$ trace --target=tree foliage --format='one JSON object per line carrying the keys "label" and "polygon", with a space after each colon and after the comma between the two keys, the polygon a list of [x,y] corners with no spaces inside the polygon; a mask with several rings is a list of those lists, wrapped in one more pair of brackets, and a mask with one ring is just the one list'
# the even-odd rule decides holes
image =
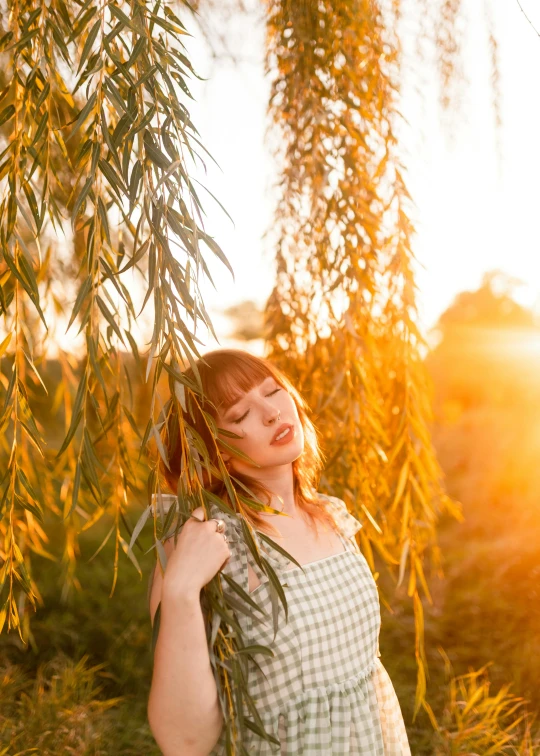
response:
{"label": "tree foliage", "polygon": [[[219,245],[201,229],[202,207],[185,165],[188,158],[198,158],[199,139],[180,96],[190,97],[186,79],[194,73],[183,49],[184,26],[168,5],[58,2],[47,5],[17,4],[10,8],[1,43],[7,66],[2,123],[10,128],[2,155],[3,198],[0,207],[0,243],[2,251],[2,306],[8,335],[2,345],[13,361],[4,374],[2,427],[9,460],[3,479],[4,545],[2,619],[10,628],[19,626],[18,587],[33,604],[38,594],[27,560],[30,551],[41,550],[46,537],[40,525],[44,508],[54,501],[54,482],[63,478],[58,513],[69,519],[76,512],[92,525],[107,511],[113,515],[116,546],[130,553],[121,529],[130,490],[138,490],[134,438],[138,431],[132,415],[131,377],[126,367],[126,349],[142,365],[132,325],[152,299],[154,324],[145,374],[147,380],[156,357],[182,361],[196,353],[196,325],[209,322],[198,291],[198,275],[207,268],[204,253],[214,254],[227,263]],[[53,398],[54,406],[64,403],[65,437],[55,455],[44,449],[44,431],[33,419],[32,402],[44,385],[39,373],[52,335],[44,313],[55,307],[54,327],[75,327],[83,334],[83,373],[74,377],[74,360],[56,344],[64,373]],[[65,231],[68,218],[73,234],[73,248],[66,252],[74,279],[65,276],[61,245],[51,243],[43,255],[43,239]],[[136,272],[142,273],[147,288],[137,313],[130,283]],[[154,391],[143,441],[156,432],[152,418],[157,397]]]}
{"label": "tree foliage", "polygon": [[362,549],[375,572],[374,548],[395,574],[398,588],[403,582],[414,603],[417,632],[416,654],[418,665],[416,711],[424,700],[426,688],[422,596],[431,600],[424,568],[424,555],[429,552],[437,569],[439,556],[435,541],[437,519],[443,511],[459,512],[443,491],[442,477],[429,436],[430,391],[421,352],[426,346],[419,329],[415,301],[410,204],[396,138],[399,71],[398,45],[376,4],[369,2],[320,3],[301,13],[288,4],[274,3],[271,10],[269,55],[279,72],[272,83],[271,112],[284,144],[282,192],[276,214],[278,241],[278,277],[267,310],[272,358],[294,374],[299,387],[307,394],[328,455],[324,481],[367,525],[361,532]]}

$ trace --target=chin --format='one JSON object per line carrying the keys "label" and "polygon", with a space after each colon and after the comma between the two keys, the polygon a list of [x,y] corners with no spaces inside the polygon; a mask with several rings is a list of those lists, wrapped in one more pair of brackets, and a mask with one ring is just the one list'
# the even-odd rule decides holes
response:
{"label": "chin", "polygon": [[299,458],[303,454],[303,449],[299,449],[297,450],[292,450],[286,454],[284,454],[282,459],[280,459],[278,463],[283,465],[287,464],[291,464]]}
{"label": "chin", "polygon": [[272,455],[274,459],[279,460],[278,464],[285,464],[292,463],[302,455],[304,450],[304,446],[303,439],[299,439],[295,438],[291,443],[283,447],[277,447]]}

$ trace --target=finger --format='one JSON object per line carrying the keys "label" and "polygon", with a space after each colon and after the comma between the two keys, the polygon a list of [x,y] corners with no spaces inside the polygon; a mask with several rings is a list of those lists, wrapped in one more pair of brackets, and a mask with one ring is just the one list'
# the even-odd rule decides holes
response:
{"label": "finger", "polygon": [[215,523],[216,531],[222,534],[223,534],[226,528],[226,523],[223,519],[219,518],[212,518]]}
{"label": "finger", "polygon": [[204,522],[204,516],[202,517],[197,517],[198,514],[200,514],[200,506],[198,510],[197,508],[194,512],[192,512],[190,516],[190,520],[197,520],[197,522]]}
{"label": "finger", "polygon": [[204,520],[204,518],[200,518],[196,516],[193,514],[191,514],[190,517],[190,519],[192,519],[196,520],[200,522],[203,522]]}
{"label": "finger", "polygon": [[227,563],[231,556],[230,550],[226,557],[221,566],[219,569],[222,570],[223,568]]}
{"label": "finger", "polygon": [[191,513],[191,517],[199,521],[204,521],[204,511],[202,507],[198,507]]}

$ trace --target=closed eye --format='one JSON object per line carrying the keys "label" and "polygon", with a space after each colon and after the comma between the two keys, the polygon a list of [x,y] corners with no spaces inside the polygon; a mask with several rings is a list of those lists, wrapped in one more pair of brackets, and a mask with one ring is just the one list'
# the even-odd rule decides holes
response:
{"label": "closed eye", "polygon": [[[232,421],[230,421],[234,424],[238,424],[244,420],[247,416],[249,412],[249,410],[247,410],[241,417],[236,420]],[[265,396],[271,396],[281,390],[281,388],[277,388]]]}

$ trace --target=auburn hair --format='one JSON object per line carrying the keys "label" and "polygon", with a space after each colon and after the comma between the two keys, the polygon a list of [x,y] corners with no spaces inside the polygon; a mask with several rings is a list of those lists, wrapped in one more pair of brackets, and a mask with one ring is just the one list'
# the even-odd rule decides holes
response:
{"label": "auburn hair", "polygon": [[[160,435],[169,466],[167,468],[160,455],[158,459],[158,472],[162,485],[176,495],[183,464],[182,455],[186,453],[185,442],[182,446],[182,431],[192,435],[192,446],[198,447],[197,434],[206,447],[214,471],[219,471],[218,446],[205,412],[217,421],[218,412],[224,412],[245,393],[256,387],[266,378],[270,376],[289,393],[295,404],[304,433],[304,451],[292,464],[295,502],[307,515],[313,527],[315,520],[327,523],[331,527],[335,527],[334,520],[326,507],[321,506],[316,487],[323,461],[315,427],[308,416],[309,408],[288,377],[268,360],[239,349],[218,349],[205,354],[194,363],[201,381],[197,380],[192,365],[182,372],[183,384],[170,375],[171,396],[163,412],[164,420]],[[233,510],[239,512],[256,530],[267,529],[277,532],[256,510],[237,499],[231,501],[222,475],[211,473],[202,465],[203,486],[226,502]],[[269,505],[272,497],[270,490],[254,477],[234,472],[231,483],[236,492],[245,497],[246,493],[234,478],[251,490],[259,499]],[[202,394],[196,389],[202,386]]]}

